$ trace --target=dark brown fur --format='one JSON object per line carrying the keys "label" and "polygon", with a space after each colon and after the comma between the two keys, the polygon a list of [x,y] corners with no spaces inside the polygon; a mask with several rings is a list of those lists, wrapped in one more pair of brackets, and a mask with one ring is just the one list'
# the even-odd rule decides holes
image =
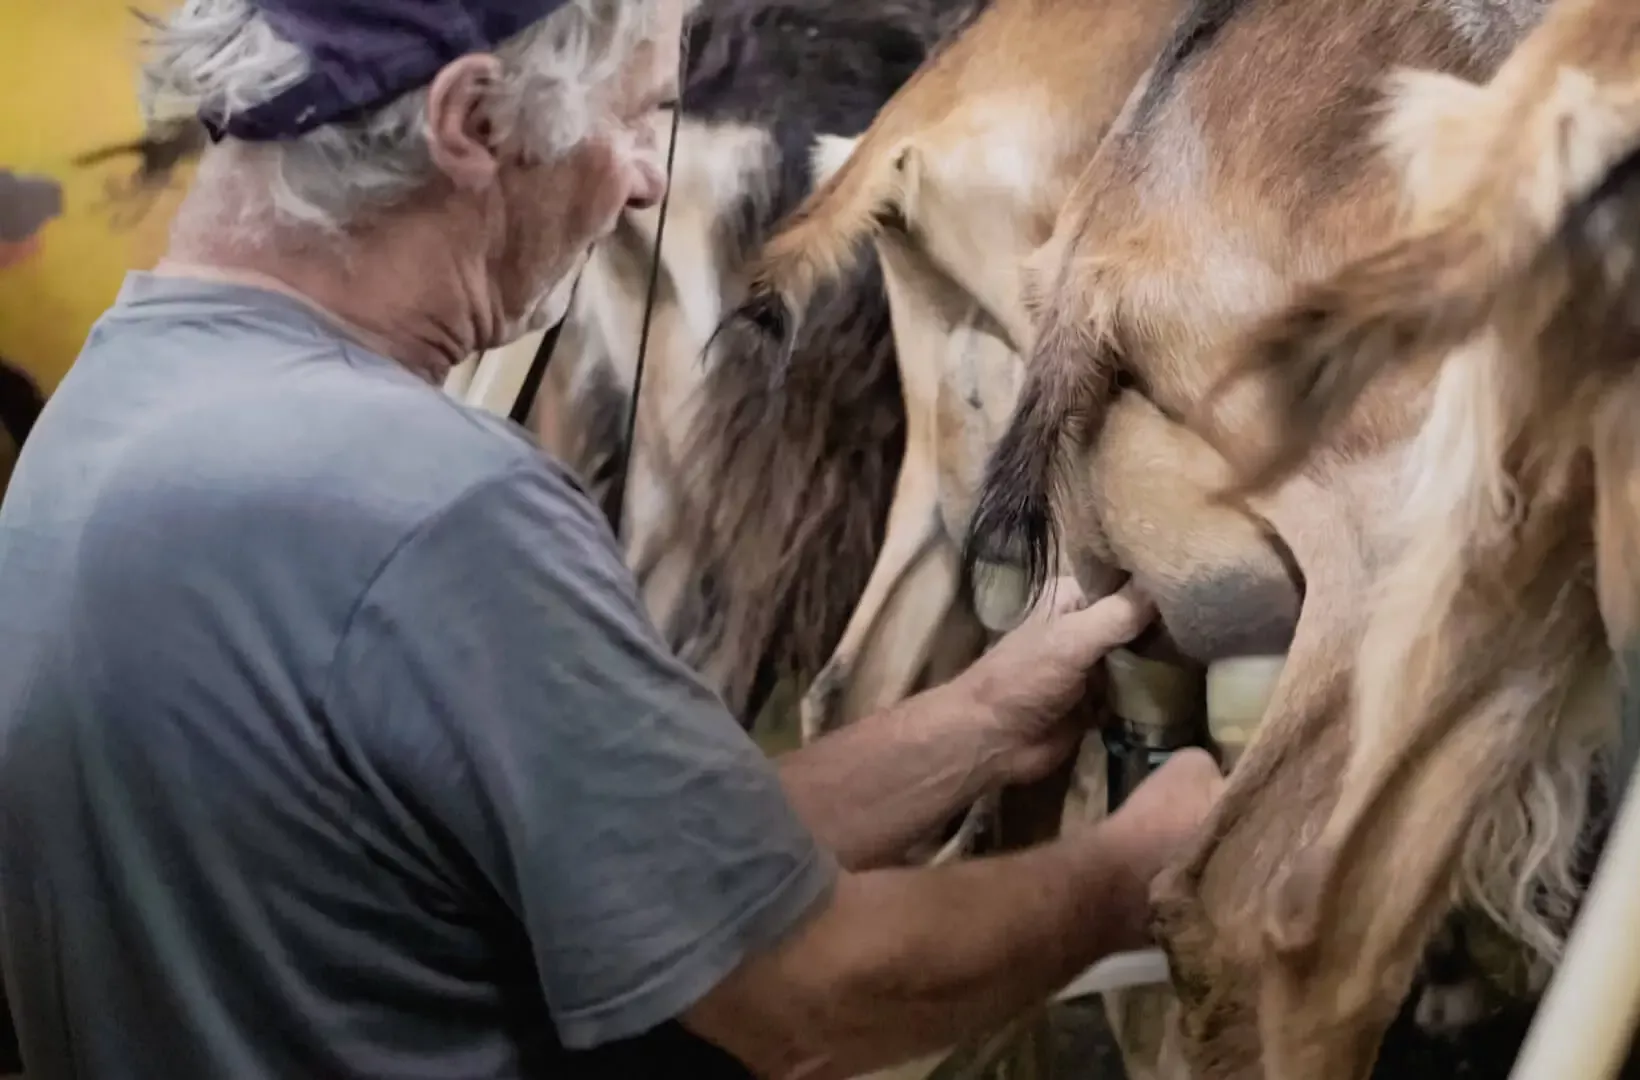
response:
{"label": "dark brown fur", "polygon": [[723,358],[706,380],[698,424],[682,451],[677,489],[680,509],[674,541],[697,565],[713,567],[715,602],[702,620],[694,620],[685,659],[698,663],[722,648],[735,658],[762,657],[758,667],[737,663],[722,691],[730,703],[755,712],[762,702],[747,699],[763,664],[803,687],[823,668],[844,629],[874,562],[903,446],[904,414],[897,406],[899,390],[885,304],[874,274],[861,276],[861,289],[834,299],[804,328],[790,372],[778,383],[772,382],[762,340],[732,330],[719,338]]}

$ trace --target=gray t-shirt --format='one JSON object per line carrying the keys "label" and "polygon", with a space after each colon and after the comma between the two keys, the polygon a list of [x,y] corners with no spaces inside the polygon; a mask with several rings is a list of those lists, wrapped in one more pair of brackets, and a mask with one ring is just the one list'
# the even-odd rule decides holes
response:
{"label": "gray t-shirt", "polygon": [[134,273],[35,427],[0,513],[0,932],[6,983],[30,1079],[474,1078],[564,1075],[562,1052],[639,1036],[688,1008],[749,952],[775,943],[822,900],[837,872],[785,801],[776,773],[711,692],[668,652],[647,619],[606,524],[566,474],[509,424],[458,404],[398,366],[343,339],[299,302],[265,290]]}

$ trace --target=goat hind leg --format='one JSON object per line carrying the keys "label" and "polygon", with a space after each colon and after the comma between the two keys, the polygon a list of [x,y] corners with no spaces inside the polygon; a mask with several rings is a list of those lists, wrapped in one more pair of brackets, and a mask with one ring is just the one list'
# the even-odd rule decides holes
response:
{"label": "goat hind leg", "polygon": [[799,711],[805,743],[840,725],[858,664],[872,639],[884,637],[874,631],[897,594],[905,592],[904,584],[944,539],[939,525],[937,479],[934,469],[917,458],[917,446],[908,431],[907,450],[892,503],[883,545],[868,581],[833,654],[803,697]]}
{"label": "goat hind leg", "polygon": [[846,724],[901,701],[912,693],[926,668],[953,612],[957,600],[959,580],[958,556],[953,544],[942,537],[920,554],[897,583],[879,617],[874,621],[865,650],[855,666],[853,679],[842,699],[841,718]]}
{"label": "goat hind leg", "polygon": [[[1573,698],[1589,671],[1599,627],[1590,590],[1578,584],[1558,586],[1547,572],[1519,595],[1517,608],[1497,614],[1462,580],[1446,602],[1432,599],[1426,568],[1440,554],[1415,546],[1392,574],[1387,595],[1411,598],[1411,609],[1398,609],[1391,600],[1380,607],[1362,647],[1356,683],[1357,718],[1351,758],[1336,806],[1321,834],[1273,891],[1259,1023],[1270,1080],[1324,1076],[1348,1080],[1368,1075],[1383,1033],[1402,1003],[1427,943],[1450,908],[1460,880],[1460,852],[1478,841],[1477,824],[1518,806],[1530,769],[1548,754],[1557,724],[1585,722],[1573,713],[1588,703]],[[1483,660],[1473,654],[1477,641],[1496,652]],[[1452,558],[1467,557],[1448,545]]]}

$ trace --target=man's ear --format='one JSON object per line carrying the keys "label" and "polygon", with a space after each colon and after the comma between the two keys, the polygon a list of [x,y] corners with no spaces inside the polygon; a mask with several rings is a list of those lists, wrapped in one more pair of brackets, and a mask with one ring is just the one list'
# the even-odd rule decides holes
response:
{"label": "man's ear", "polygon": [[491,113],[489,93],[501,76],[501,63],[494,55],[468,54],[441,68],[428,88],[427,109],[427,135],[432,161],[459,189],[478,190],[493,182],[497,167],[496,147],[499,140],[495,122]]}

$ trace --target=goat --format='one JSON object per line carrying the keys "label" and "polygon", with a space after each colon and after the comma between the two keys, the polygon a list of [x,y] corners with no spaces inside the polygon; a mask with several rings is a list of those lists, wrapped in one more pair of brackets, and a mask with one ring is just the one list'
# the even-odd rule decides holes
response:
{"label": "goat", "polygon": [[[1360,454],[1317,460],[1281,488],[1237,506],[1247,524],[1220,535],[1218,564],[1183,578],[1154,571],[1158,546],[1122,542],[1123,520],[1160,495],[1135,489],[1132,504],[1099,500],[1100,482],[1072,482],[1102,460],[1111,409],[1130,393],[1141,396],[1228,459],[1270,441],[1274,421],[1251,393],[1217,395],[1237,332],[1284,301],[1294,288],[1340,265],[1394,223],[1397,193],[1391,169],[1372,152],[1375,92],[1392,65],[1418,65],[1477,80],[1495,71],[1540,13],[1541,3],[1395,0],[1302,4],[1276,0],[1198,0],[1186,14],[1072,192],[1050,238],[1027,268],[1028,300],[1038,327],[1012,424],[991,459],[970,537],[968,561],[1015,561],[1034,585],[1066,561],[1086,577],[1109,573],[1111,558],[1153,592],[1170,636],[1199,661],[1263,650],[1256,637],[1291,634],[1288,657],[1260,729],[1240,760],[1198,848],[1157,885],[1159,930],[1173,962],[1187,1055],[1199,1077],[1281,1075],[1280,1050],[1258,1026],[1264,889],[1306,838],[1309,821],[1331,809],[1347,751],[1344,709],[1364,598],[1391,554],[1385,527],[1397,469],[1420,416],[1420,392],[1405,380],[1385,380],[1351,417],[1343,436]],[[1304,598],[1295,626],[1280,615],[1298,589]]]}
{"label": "goat", "polygon": [[[778,385],[769,379],[756,343],[713,332],[722,311],[744,288],[746,263],[771,226],[813,188],[810,151],[817,134],[851,134],[864,128],[963,9],[955,0],[829,4],[811,0],[738,0],[709,6],[690,28],[676,169],[633,457],[627,482],[629,553],[653,613],[684,658],[703,671],[748,724],[781,678],[806,683],[820,670],[854,607],[879,546],[890,487],[899,468],[904,421],[882,286],[869,266],[806,330],[797,346],[814,376]],[[558,348],[573,364],[555,360],[544,391],[557,407],[538,409],[535,427],[576,464],[596,496],[610,502],[611,468],[629,400],[659,211],[626,212],[616,233],[593,253]]]}
{"label": "goat", "polygon": [[[767,242],[756,261],[743,313],[757,319],[774,311],[781,336],[790,341],[826,292],[847,276],[868,248],[876,248],[887,276],[906,401],[906,449],[881,555],[840,644],[804,702],[805,729],[811,736],[906,691],[905,670],[959,597],[958,545],[978,478],[978,444],[995,441],[997,422],[986,415],[1008,408],[1017,379],[1008,356],[1028,346],[1030,330],[1020,302],[1017,261],[1045,237],[1065,192],[1164,38],[1180,3],[1128,0],[1092,5],[1066,0],[992,0],[890,100],[870,127],[832,173]],[[972,599],[991,629],[1004,628],[1024,607],[1003,589],[978,590]],[[887,640],[891,628],[896,642],[914,641],[888,679],[855,669],[873,663],[869,642]]]}
{"label": "goat", "polygon": [[[1252,333],[1235,375],[1262,388],[1280,437],[1241,462],[1242,493],[1276,488],[1317,458],[1358,452],[1338,435],[1383,378],[1417,378],[1429,385],[1430,409],[1407,465],[1398,552],[1381,585],[1356,657],[1350,754],[1335,807],[1268,896],[1262,1026],[1286,1076],[1359,1076],[1424,941],[1455,895],[1466,897],[1516,934],[1541,968],[1554,961],[1573,908],[1581,815],[1616,735],[1617,661],[1640,629],[1639,439],[1632,419],[1640,398],[1640,12],[1619,0],[1561,0],[1486,86],[1423,72],[1405,74],[1385,129],[1403,175],[1409,220],[1398,237],[1301,294]],[[1349,887],[1372,881],[1374,905],[1345,904]]]}

